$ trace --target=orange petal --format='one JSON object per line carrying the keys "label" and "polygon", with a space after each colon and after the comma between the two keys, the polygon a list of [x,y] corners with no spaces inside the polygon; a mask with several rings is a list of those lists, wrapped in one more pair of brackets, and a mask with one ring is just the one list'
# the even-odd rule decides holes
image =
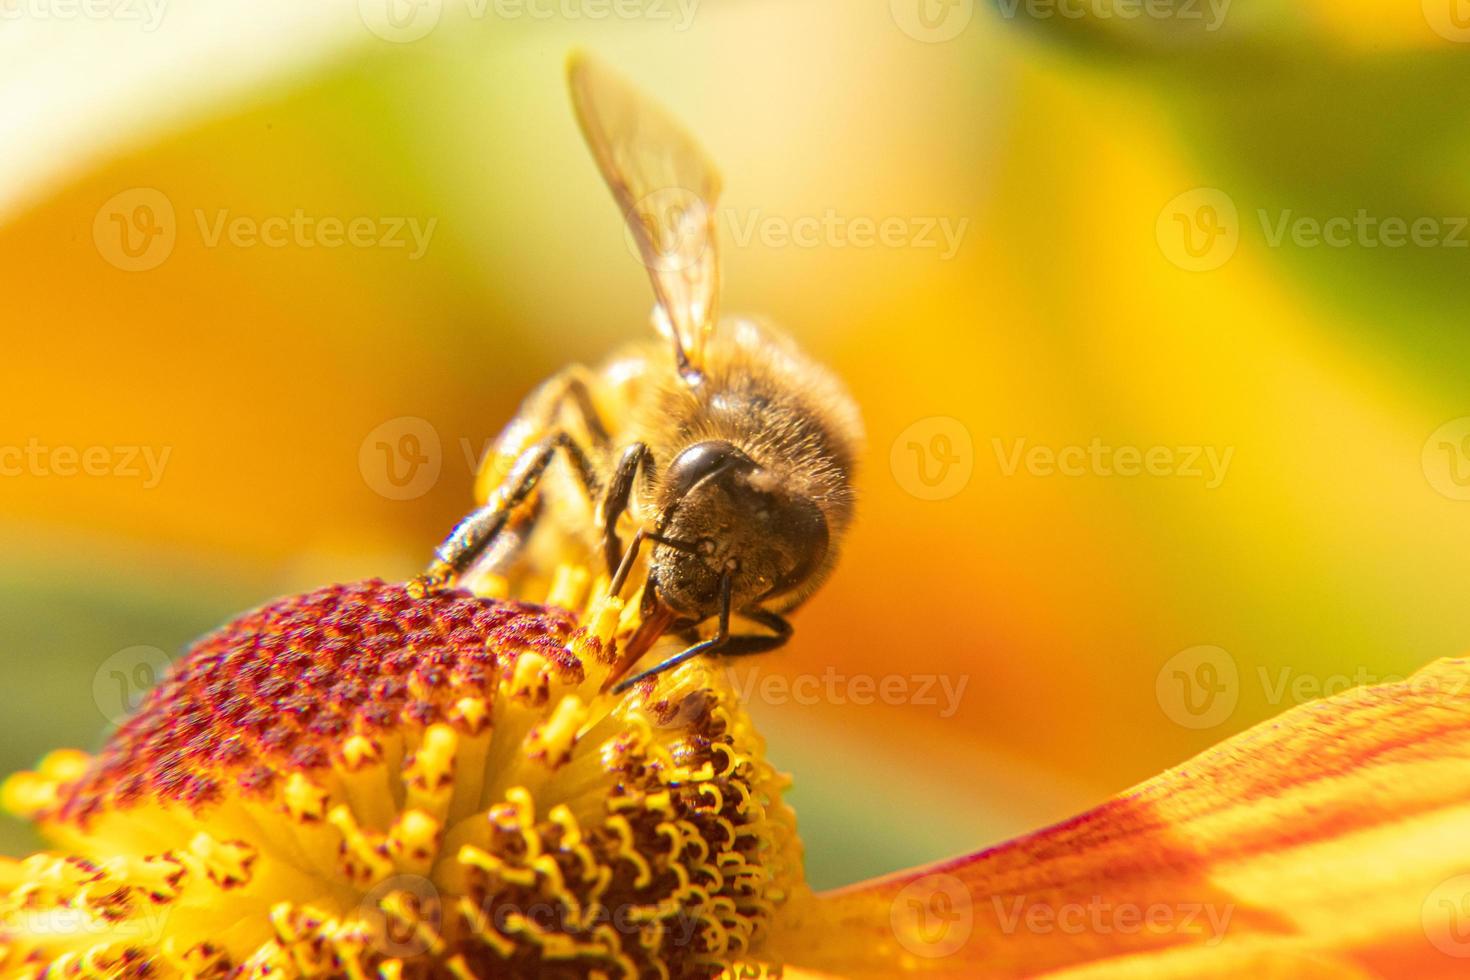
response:
{"label": "orange petal", "polygon": [[773,943],[792,975],[873,976],[903,971],[965,977],[1060,976],[1071,978],[1164,977],[1470,977],[1470,660],[1444,660],[1428,666],[1407,681],[1356,690],[1305,705],[1229,740],[1068,822],[980,853],[820,895],[802,908]]}

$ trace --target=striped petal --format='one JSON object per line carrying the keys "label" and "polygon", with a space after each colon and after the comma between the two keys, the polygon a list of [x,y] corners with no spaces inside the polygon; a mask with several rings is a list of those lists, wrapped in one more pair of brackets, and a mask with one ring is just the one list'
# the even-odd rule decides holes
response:
{"label": "striped petal", "polygon": [[1229,740],[1070,821],[977,854],[821,895],[801,908],[773,942],[795,975],[873,976],[915,971],[937,976],[1174,977],[1458,977],[1470,975],[1470,661],[1445,659],[1398,683],[1362,688],[1303,706]]}

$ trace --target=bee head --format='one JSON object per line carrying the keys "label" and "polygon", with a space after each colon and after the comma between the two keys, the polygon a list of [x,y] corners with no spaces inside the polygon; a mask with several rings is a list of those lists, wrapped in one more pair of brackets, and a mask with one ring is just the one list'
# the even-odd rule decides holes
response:
{"label": "bee head", "polygon": [[730,574],[732,585],[732,608],[737,610],[796,591],[821,568],[829,545],[829,532],[825,516],[813,500],[782,485],[782,481],[729,442],[705,440],[686,449],[672,462],[665,477],[666,505],[659,532],[664,541],[653,552],[650,584],[661,600],[680,616],[700,620],[720,612],[722,576]]}

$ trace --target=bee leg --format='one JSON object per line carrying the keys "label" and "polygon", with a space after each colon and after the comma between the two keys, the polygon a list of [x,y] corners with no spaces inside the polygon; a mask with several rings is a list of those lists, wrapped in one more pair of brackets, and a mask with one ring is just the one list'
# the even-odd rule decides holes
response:
{"label": "bee leg", "polygon": [[624,565],[631,565],[630,556],[635,556],[642,539],[636,539],[629,550],[625,551],[616,529],[618,521],[628,508],[634,486],[640,470],[646,475],[652,467],[652,454],[645,443],[635,442],[625,448],[610,480],[600,508],[600,515],[604,528],[604,554],[609,573],[616,584],[611,593],[617,594],[628,572]]}
{"label": "bee leg", "polygon": [[724,656],[738,656],[763,653],[779,648],[789,641],[794,631],[789,621],[779,614],[763,610],[754,610],[744,615],[771,630],[771,634],[761,635],[750,634],[731,636],[718,652]]}
{"label": "bee leg", "polygon": [[713,653],[729,656],[738,656],[762,653],[782,647],[795,632],[788,620],[776,613],[758,609],[744,614],[772,631],[768,635],[731,635],[730,628],[732,579],[728,572],[721,579],[722,602],[715,636],[695,644],[657,664],[612,686],[611,693],[620,694],[637,683],[664,672],[702,654]]}
{"label": "bee leg", "polygon": [[768,635],[729,635],[727,622],[715,637],[694,644],[677,654],[648,669],[615,684],[611,689],[612,694],[620,694],[639,682],[664,672],[702,654],[712,653],[724,656],[741,656],[767,652],[783,646],[795,632],[789,622],[778,614],[760,611],[747,615],[774,631]]}
{"label": "bee leg", "polygon": [[695,546],[641,528],[636,531],[632,540],[618,562],[610,580],[608,592],[608,596],[619,596],[623,588],[644,542],[649,541],[685,551],[695,551]]}
{"label": "bee leg", "polygon": [[463,518],[435,551],[435,558],[428,569],[408,584],[410,595],[419,598],[441,589],[462,573],[483,553],[505,526],[515,508],[520,505],[537,485],[558,450],[564,451],[589,499],[596,497],[596,477],[584,451],[569,434],[561,430],[525,451],[512,469],[514,484],[505,494],[497,494],[492,501]]}
{"label": "bee leg", "polygon": [[[644,541],[650,538],[650,534],[642,528],[636,531],[632,540],[612,573],[608,592],[609,596],[618,596],[621,592]],[[615,534],[609,530],[609,535],[613,539],[613,543],[617,543]],[[612,558],[611,551],[607,557]]]}
{"label": "bee leg", "polygon": [[646,670],[618,682],[611,687],[611,694],[618,695],[638,683],[668,670],[704,653],[718,650],[731,639],[729,629],[731,611],[732,575],[727,571],[721,578],[721,604],[716,635],[708,639],[695,643],[684,650]]}
{"label": "bee leg", "polygon": [[559,410],[564,401],[569,398],[575,403],[578,415],[583,422],[592,441],[599,447],[605,446],[612,440],[603,419],[593,402],[588,384],[584,375],[586,370],[579,368],[574,371],[570,370],[566,375],[563,389],[554,402],[554,412]]}

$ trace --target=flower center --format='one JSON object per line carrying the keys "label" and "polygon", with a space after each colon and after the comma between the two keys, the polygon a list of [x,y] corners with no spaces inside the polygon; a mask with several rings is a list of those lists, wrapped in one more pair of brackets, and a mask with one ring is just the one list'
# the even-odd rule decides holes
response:
{"label": "flower center", "polygon": [[[63,752],[6,785],[6,805],[35,818],[73,857],[37,856],[0,871],[0,966],[86,964],[98,971],[384,976],[713,975],[762,940],[774,911],[800,883],[800,851],[781,785],[722,674],[696,661],[664,678],[649,699],[600,694],[619,641],[635,624],[616,599],[598,598],[578,616],[558,608],[448,594],[413,600],[403,587],[371,581],[290,597],[243,616],[197,645],[94,759]],[[576,609],[587,575],[568,571],[552,589],[554,604]],[[77,920],[73,928],[56,928],[63,911]]]}

